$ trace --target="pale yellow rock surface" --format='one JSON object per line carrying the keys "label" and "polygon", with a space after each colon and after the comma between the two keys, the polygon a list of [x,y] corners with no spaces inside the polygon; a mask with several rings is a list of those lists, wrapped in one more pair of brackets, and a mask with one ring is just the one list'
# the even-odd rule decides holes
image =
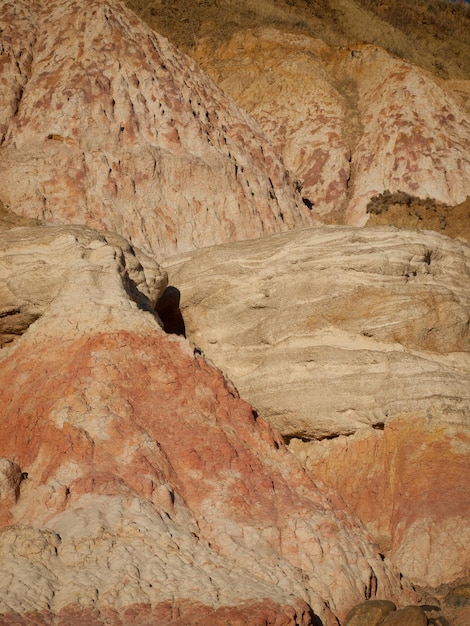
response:
{"label": "pale yellow rock surface", "polygon": [[362,225],[367,221],[366,206],[371,197],[384,191],[403,191],[419,197],[430,197],[450,205],[461,203],[470,193],[470,126],[464,95],[468,93],[468,81],[444,82],[422,69],[393,56],[375,45],[357,44],[342,48],[329,46],[320,40],[266,28],[235,34],[230,42],[214,50],[208,42],[201,42],[194,56],[222,88],[255,117],[282,153],[286,163],[303,183],[302,195],[314,203],[313,213],[325,221]]}
{"label": "pale yellow rock surface", "polygon": [[[167,285],[167,277],[155,261],[128,243],[124,238],[112,233],[102,233],[78,226],[58,226],[54,227],[21,227],[0,231],[0,345],[7,344],[21,334],[55,302],[61,297],[65,311],[70,313],[75,304],[77,293],[83,298],[87,294],[95,299],[97,305],[110,308],[118,301],[125,303],[125,307],[129,308],[129,296],[141,306],[151,310]],[[90,318],[87,323],[98,325],[98,320]],[[62,324],[70,323],[65,315]],[[65,301],[67,292],[69,300]]]}
{"label": "pale yellow rock surface", "polygon": [[318,438],[351,433],[361,428],[383,424],[403,412],[422,411],[429,416],[446,415],[446,419],[458,423],[467,418],[470,400],[469,314],[470,294],[470,247],[431,232],[417,233],[390,228],[362,229],[322,227],[283,234],[279,236],[206,249],[171,259],[165,263],[171,285],[181,290],[181,309],[189,338],[232,379],[243,396],[288,437]]}
{"label": "pale yellow rock surface", "polygon": [[366,525],[378,548],[413,584],[432,587],[464,577],[468,569],[469,516],[470,488],[467,469],[470,459],[469,421],[470,397],[469,309],[470,301],[470,247],[432,232],[400,231],[394,228],[354,229],[343,227],[322,227],[289,233],[262,240],[215,247],[172,259],[166,263],[170,284],[181,290],[181,311],[189,338],[228,376],[259,413],[279,429],[310,474],[334,489]]}

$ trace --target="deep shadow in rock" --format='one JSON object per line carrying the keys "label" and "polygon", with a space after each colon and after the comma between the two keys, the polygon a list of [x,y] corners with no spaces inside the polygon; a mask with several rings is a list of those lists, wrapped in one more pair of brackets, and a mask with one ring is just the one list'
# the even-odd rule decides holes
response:
{"label": "deep shadow in rock", "polygon": [[169,334],[174,334],[186,337],[185,323],[180,308],[180,299],[181,295],[179,290],[175,287],[170,285],[166,289],[158,301],[156,307],[156,311],[159,316],[165,331]]}

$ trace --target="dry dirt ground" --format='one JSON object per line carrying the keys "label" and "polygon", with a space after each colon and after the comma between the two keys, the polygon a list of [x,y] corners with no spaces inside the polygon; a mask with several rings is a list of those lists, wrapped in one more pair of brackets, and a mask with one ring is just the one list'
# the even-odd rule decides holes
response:
{"label": "dry dirt ground", "polygon": [[470,197],[462,203],[453,207],[446,207],[438,204],[432,200],[425,200],[402,194],[384,194],[371,200],[368,209],[370,216],[367,226],[392,225],[402,228],[424,230],[422,229],[433,230],[452,238],[459,238],[470,244]]}

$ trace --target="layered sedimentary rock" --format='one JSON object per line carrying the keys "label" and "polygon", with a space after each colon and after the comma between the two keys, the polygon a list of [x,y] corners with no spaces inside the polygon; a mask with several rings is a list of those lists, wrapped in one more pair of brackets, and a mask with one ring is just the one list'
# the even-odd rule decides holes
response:
{"label": "layered sedimentary rock", "polygon": [[393,228],[361,229],[322,227],[202,250],[170,260],[166,265],[171,285],[181,291],[181,309],[188,337],[235,383],[241,394],[290,441],[292,449],[312,472],[340,493],[368,526],[381,550],[395,559],[402,571],[419,585],[437,585],[467,574],[469,526],[461,522],[469,517],[468,474],[465,469],[469,461],[470,358],[469,353],[470,247],[430,232],[399,231]]}
{"label": "layered sedimentary rock", "polygon": [[376,46],[361,44],[336,49],[314,38],[266,29],[236,33],[230,42],[214,50],[208,42],[201,41],[195,57],[222,88],[254,116],[282,153],[286,163],[303,183],[302,193],[308,206],[313,203],[313,212],[325,221],[363,224],[366,220],[366,206],[371,197],[386,190],[394,192],[399,190],[421,197],[430,197],[451,205],[461,203],[470,193],[470,125],[462,94],[466,93],[466,80],[447,84],[429,73],[389,54]]}
{"label": "layered sedimentary rock", "polygon": [[[93,283],[93,289],[97,290],[99,285],[103,290],[103,303],[107,293],[122,297],[122,281],[126,284],[132,297],[142,307],[152,309],[166,286],[167,278],[155,261],[137,249],[133,248],[124,238],[112,233],[101,233],[79,226],[50,227],[0,231],[0,346],[11,342],[24,332],[34,321],[42,316],[57,296],[71,282],[75,289],[90,290],[89,282]],[[109,278],[102,266],[119,264],[119,269],[114,278],[114,290],[104,282]],[[80,284],[81,276],[85,276],[85,282]]]}
{"label": "layered sedimentary rock", "polygon": [[230,240],[252,238],[313,222],[310,212],[299,200],[288,172],[258,126],[216,87],[194,62],[138,20],[135,15],[115,1],[81,3],[73,0],[34,1],[3,2],[0,11],[2,50],[0,61],[0,201],[22,215],[65,223],[72,221],[122,234],[143,249],[162,255]]}
{"label": "layered sedimentary rock", "polygon": [[[376,554],[363,527],[331,490],[310,478],[276,433],[241,400],[232,385],[182,338],[165,335],[149,304],[165,287],[165,276],[158,266],[113,236],[72,227],[27,227],[10,229],[1,237],[1,267],[8,265],[12,278],[7,306],[36,306],[37,318],[16,341],[0,351],[0,404],[2,408],[0,448],[0,620],[11,625],[28,622],[54,624],[196,624],[318,624],[314,611],[325,626],[333,626],[355,604],[378,593],[402,605],[411,599],[393,569]],[[43,266],[43,274],[21,283],[20,276],[29,273],[27,261]]]}

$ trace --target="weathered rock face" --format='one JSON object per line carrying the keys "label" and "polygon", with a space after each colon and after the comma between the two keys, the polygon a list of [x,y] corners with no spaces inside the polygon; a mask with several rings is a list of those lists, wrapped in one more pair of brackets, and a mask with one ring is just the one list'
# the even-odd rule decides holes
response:
{"label": "weathered rock face", "polygon": [[367,524],[381,550],[394,557],[402,572],[420,585],[434,585],[463,576],[468,569],[468,527],[461,522],[469,516],[467,471],[470,454],[468,434],[470,357],[469,353],[470,247],[430,232],[420,233],[387,229],[322,228],[293,232],[262,240],[216,247],[175,258],[166,264],[171,284],[181,290],[181,307],[188,337],[233,380],[242,395],[286,437],[306,440],[290,444],[313,474],[337,490]]}
{"label": "weathered rock face", "polygon": [[467,383],[469,361],[470,247],[430,232],[418,233],[387,228],[367,229],[324,227],[293,232],[256,241],[219,246],[172,258],[165,263],[171,284],[181,291],[181,307],[188,335],[235,383],[241,392],[286,435],[317,439],[339,434],[350,434],[365,426],[380,426],[404,412],[421,410],[431,414],[434,407],[454,415],[457,422],[468,412],[470,393]]}
{"label": "weathered rock face", "polygon": [[314,201],[314,212],[318,215],[328,214],[344,204],[347,198],[350,173],[351,150],[346,135],[346,120],[349,104],[332,83],[330,72],[322,58],[331,49],[321,41],[273,30],[237,33],[229,44],[211,54],[202,43],[195,55],[197,59],[219,85],[254,116],[282,154],[288,167],[298,175],[303,184],[301,193],[306,202]]}
{"label": "weathered rock face", "polygon": [[163,255],[236,239],[246,239],[312,223],[311,213],[301,202],[299,209],[293,183],[278,156],[254,121],[238,109],[192,61],[139,21],[135,15],[113,0],[83,3],[70,0],[2,2],[0,21],[2,32],[2,54],[0,60],[0,200],[20,214],[66,223],[71,221],[123,234],[143,249]]}
{"label": "weathered rock face", "polygon": [[[38,318],[17,341],[0,351],[0,404],[2,408],[0,448],[0,612],[2,623],[21,624],[27,619],[49,624],[179,624],[267,623],[301,625],[317,624],[311,606],[325,626],[336,624],[352,605],[379,592],[401,604],[411,597],[402,590],[398,575],[372,551],[363,528],[330,490],[310,479],[278,436],[238,395],[219,371],[194,352],[186,340],[165,335],[153,313],[140,309],[165,288],[164,276],[156,265],[138,268],[131,250],[110,236],[76,228],[12,228],[2,240],[2,263],[9,262],[14,276],[20,276],[30,242],[32,259],[43,259],[44,281],[22,283],[21,301],[36,303],[38,291],[48,296]],[[136,286],[146,299],[133,302]],[[19,279],[11,293],[18,297]]]}
{"label": "weathered rock face", "polygon": [[451,89],[445,89],[445,85],[426,72],[397,59],[372,46],[362,46],[344,52],[339,66],[345,77],[355,82],[358,92],[358,108],[363,131],[354,153],[354,193],[347,210],[347,221],[352,224],[365,222],[365,207],[373,192],[401,190],[417,196],[434,198],[440,202],[453,205],[463,202],[470,193],[470,124],[467,111],[456,99]]}
{"label": "weathered rock face", "polygon": [[316,478],[337,489],[343,498],[365,523],[383,554],[393,555],[393,561],[403,574],[419,585],[439,586],[443,582],[450,582],[466,575],[468,568],[467,546],[470,536],[468,525],[460,521],[469,515],[467,469],[470,457],[470,439],[467,423],[454,424],[445,414],[430,420],[423,412],[399,416],[385,425],[383,430],[362,429],[351,436],[309,443],[296,439],[291,441],[290,448]]}
{"label": "weathered rock face", "polygon": [[[109,291],[109,298],[128,298],[121,285],[125,283],[133,299],[142,307],[153,308],[168,283],[166,275],[151,258],[131,246],[124,238],[112,233],[101,233],[77,226],[4,230],[0,232],[0,346],[9,343],[24,332],[34,321],[42,316],[51,304],[70,282],[78,289],[90,290],[90,281],[94,289],[100,283],[104,294]],[[117,266],[112,286],[103,284],[109,279],[102,267]]]}
{"label": "weathered rock face", "polygon": [[470,126],[464,100],[457,95],[465,92],[465,80],[448,86],[423,70],[394,57],[373,45],[358,45],[335,49],[319,40],[269,29],[261,29],[235,34],[230,42],[213,51],[203,41],[195,57],[223,89],[254,116],[282,153],[286,163],[303,181],[302,194],[308,203],[314,202],[314,213],[325,221],[365,224],[366,206],[371,197],[386,190],[395,191],[401,190],[419,197],[431,197],[450,205],[462,202],[470,192]]}

